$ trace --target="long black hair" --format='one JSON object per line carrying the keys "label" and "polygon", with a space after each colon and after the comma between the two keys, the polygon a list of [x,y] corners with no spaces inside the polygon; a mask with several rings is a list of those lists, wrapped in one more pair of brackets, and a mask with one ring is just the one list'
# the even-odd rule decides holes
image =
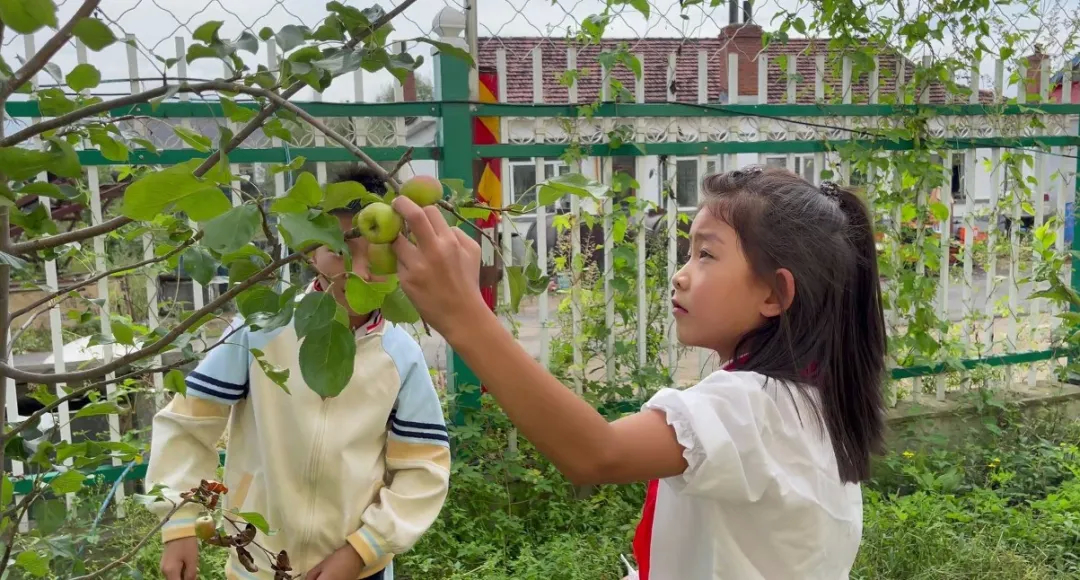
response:
{"label": "long black hair", "polygon": [[758,278],[774,284],[778,268],[791,271],[795,292],[789,307],[740,339],[733,354],[739,367],[800,388],[817,390],[816,407],[832,442],[842,481],[857,482],[869,477],[871,455],[880,451],[884,431],[883,384],[885,370],[886,336],[872,220],[868,207],[856,193],[826,182],[819,188],[784,169],[756,167],[705,177],[701,207],[736,230],[741,249]]}

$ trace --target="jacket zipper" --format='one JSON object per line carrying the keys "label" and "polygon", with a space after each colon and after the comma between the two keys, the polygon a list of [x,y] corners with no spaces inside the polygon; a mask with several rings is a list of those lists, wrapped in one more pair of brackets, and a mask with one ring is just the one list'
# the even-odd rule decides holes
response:
{"label": "jacket zipper", "polygon": [[307,515],[308,520],[303,533],[299,551],[305,557],[314,531],[317,491],[316,487],[318,483],[320,474],[322,445],[325,434],[326,416],[329,400],[325,398],[321,403],[319,425],[313,445],[311,457],[309,464],[308,477],[309,498],[308,502]]}

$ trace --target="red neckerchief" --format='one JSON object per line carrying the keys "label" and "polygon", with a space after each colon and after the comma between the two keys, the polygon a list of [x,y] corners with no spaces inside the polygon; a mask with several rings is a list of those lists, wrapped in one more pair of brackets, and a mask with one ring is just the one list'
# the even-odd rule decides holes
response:
{"label": "red neckerchief", "polygon": [[[650,480],[647,485],[647,491],[641,519],[636,529],[633,545],[633,552],[638,565],[639,580],[648,580],[651,556],[651,544],[659,480]],[[732,370],[747,360],[748,355],[744,354],[724,366],[723,370],[728,371]]]}

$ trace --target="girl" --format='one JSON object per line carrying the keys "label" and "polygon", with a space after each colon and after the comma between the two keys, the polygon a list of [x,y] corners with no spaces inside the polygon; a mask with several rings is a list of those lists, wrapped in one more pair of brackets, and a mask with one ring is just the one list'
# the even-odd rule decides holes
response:
{"label": "girl", "polygon": [[714,349],[728,365],[689,390],[661,389],[639,412],[610,423],[547,372],[522,349],[481,301],[477,286],[480,247],[461,230],[449,227],[434,206],[422,209],[401,196],[393,202],[417,238],[415,245],[402,236],[395,242],[401,285],[423,316],[457,350],[522,433],[575,484],[650,482],[645,508],[634,545],[642,579],[658,580],[847,578],[860,543],[862,510],[859,482],[868,476],[871,456],[883,438],[882,385],[886,340],[872,228],[867,208],[857,196],[828,182],[818,188],[785,170],[753,168],[705,178],[703,203],[691,226],[691,256],[671,281],[678,338],[685,345]]}

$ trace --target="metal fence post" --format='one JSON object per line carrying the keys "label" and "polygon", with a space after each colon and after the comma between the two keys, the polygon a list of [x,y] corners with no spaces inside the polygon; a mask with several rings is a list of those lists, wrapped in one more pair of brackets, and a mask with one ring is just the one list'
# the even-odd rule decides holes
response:
{"label": "metal fence post", "polygon": [[[474,180],[473,129],[469,82],[470,68],[466,61],[449,54],[440,54],[436,48],[433,53],[435,101],[443,103],[437,122],[437,143],[439,154],[439,175],[441,179],[461,179],[465,188],[472,189]],[[478,378],[457,354],[448,346],[447,390],[451,397],[451,422],[456,425],[464,423],[465,410],[480,408],[480,390]],[[468,50],[466,41],[460,34],[465,30],[465,16],[457,10],[445,8],[435,17],[434,30],[440,37],[441,41]],[[478,236],[478,230],[472,228],[472,235]]]}

